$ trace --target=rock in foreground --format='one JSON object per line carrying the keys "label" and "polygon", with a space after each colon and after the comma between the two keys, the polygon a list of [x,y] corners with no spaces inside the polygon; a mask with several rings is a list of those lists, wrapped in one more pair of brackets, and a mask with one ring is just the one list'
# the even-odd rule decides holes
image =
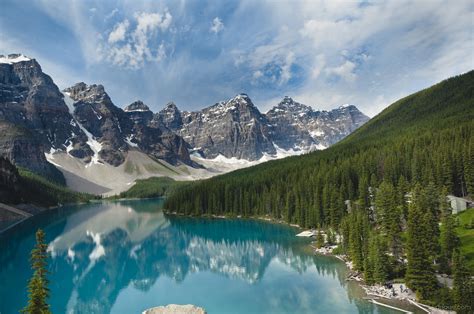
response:
{"label": "rock in foreground", "polygon": [[171,305],[164,306],[160,306],[145,310],[142,314],[206,314],[206,312],[203,308],[192,305],[191,304],[185,305],[169,304]]}

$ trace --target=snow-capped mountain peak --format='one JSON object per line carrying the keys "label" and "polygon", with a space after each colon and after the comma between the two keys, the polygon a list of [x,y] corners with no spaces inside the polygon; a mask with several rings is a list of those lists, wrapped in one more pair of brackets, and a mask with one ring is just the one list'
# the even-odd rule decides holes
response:
{"label": "snow-capped mountain peak", "polygon": [[10,54],[6,56],[4,55],[0,55],[0,64],[12,64],[25,61],[31,61],[32,59],[22,54]]}
{"label": "snow-capped mountain peak", "polygon": [[149,107],[142,102],[141,100],[138,100],[136,101],[124,108],[124,111],[127,112],[146,112],[150,111]]}

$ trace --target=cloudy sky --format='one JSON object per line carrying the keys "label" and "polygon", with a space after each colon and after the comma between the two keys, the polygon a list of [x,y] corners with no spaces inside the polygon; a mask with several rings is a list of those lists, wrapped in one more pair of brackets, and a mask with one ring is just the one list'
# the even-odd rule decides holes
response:
{"label": "cloudy sky", "polygon": [[80,81],[103,84],[115,104],[122,107],[139,98],[156,111],[172,100],[182,109],[195,110],[229,98],[240,92],[246,92],[263,112],[287,95],[316,109],[330,109],[346,103],[356,104],[363,112],[372,116],[397,99],[448,77],[474,69],[474,2],[470,0],[382,1],[255,1],[199,1],[195,0],[153,1],[126,0],[122,1],[2,0],[0,4],[0,54],[21,52],[38,60],[46,73],[51,75],[61,89]]}

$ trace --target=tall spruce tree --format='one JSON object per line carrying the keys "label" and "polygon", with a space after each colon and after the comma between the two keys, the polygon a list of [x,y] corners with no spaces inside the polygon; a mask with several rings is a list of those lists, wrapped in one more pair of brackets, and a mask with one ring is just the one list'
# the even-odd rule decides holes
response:
{"label": "tall spruce tree", "polygon": [[442,219],[442,226],[440,238],[441,255],[440,258],[440,271],[443,272],[449,273],[449,262],[451,261],[453,252],[459,244],[459,239],[456,233],[455,228],[455,221],[451,215],[445,215]]}
{"label": "tall spruce tree", "polygon": [[319,227],[317,232],[316,239],[316,244],[317,248],[320,248],[324,246],[324,236]]}
{"label": "tall spruce tree", "polygon": [[364,279],[367,284],[371,285],[375,283],[374,276],[374,262],[376,258],[377,253],[378,255],[374,233],[372,232],[369,240],[368,255],[364,261]]}
{"label": "tall spruce tree", "polygon": [[27,306],[22,311],[22,313],[35,314],[46,314],[51,313],[47,301],[50,292],[48,288],[49,281],[47,277],[48,272],[47,269],[47,260],[48,256],[47,249],[47,245],[44,240],[45,234],[40,228],[36,233],[36,246],[31,252],[31,258],[30,258],[32,270],[34,271],[33,275],[28,285],[28,289],[29,297]]}
{"label": "tall spruce tree", "polygon": [[406,249],[408,262],[406,274],[406,280],[407,284],[412,290],[416,291],[418,297],[424,300],[429,299],[433,294],[436,289],[436,280],[430,256],[430,242],[427,238],[430,234],[430,226],[426,219],[427,215],[428,209],[422,207],[425,203],[425,199],[426,195],[420,185],[416,185],[412,193],[411,202],[409,207],[407,233],[407,238]]}
{"label": "tall spruce tree", "polygon": [[379,283],[384,284],[388,278],[389,274],[389,260],[387,254],[387,248],[384,239],[377,235],[375,235],[374,238],[375,243],[374,247],[375,247],[373,266],[373,278],[375,282]]}
{"label": "tall spruce tree", "polygon": [[349,254],[353,262],[356,269],[360,270],[364,270],[364,260],[368,254],[368,247],[370,228],[370,224],[365,210],[358,210],[347,216],[348,223],[346,226],[349,230],[348,234],[349,236],[348,244],[349,248]]}
{"label": "tall spruce tree", "polygon": [[400,237],[401,229],[402,229],[401,222],[402,214],[400,206],[397,206],[397,194],[395,189],[391,183],[385,180],[381,184],[376,194],[375,201],[377,216],[377,222],[381,227],[391,252],[397,260],[400,255],[401,255],[402,245]]}
{"label": "tall spruce tree", "polygon": [[455,307],[456,312],[459,314],[470,313],[474,313],[474,280],[473,280],[465,262],[464,257],[460,254],[458,250],[455,250],[453,254],[453,296]]}

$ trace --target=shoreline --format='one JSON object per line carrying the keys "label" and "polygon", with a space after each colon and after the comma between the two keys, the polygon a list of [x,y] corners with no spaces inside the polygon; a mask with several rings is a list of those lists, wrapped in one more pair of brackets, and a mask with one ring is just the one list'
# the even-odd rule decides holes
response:
{"label": "shoreline", "polygon": [[[341,261],[344,262],[349,271],[348,276],[346,280],[356,281],[366,295],[365,299],[369,299],[369,302],[373,303],[372,301],[378,300],[379,306],[385,306],[393,309],[392,305],[382,303],[379,298],[382,298],[394,302],[400,302],[406,305],[411,305],[428,313],[445,314],[455,314],[455,312],[437,308],[418,302],[416,298],[416,294],[403,283],[393,283],[392,286],[393,290],[379,284],[371,285],[366,285],[361,273],[354,270],[353,263],[348,259],[346,255],[340,254],[333,254],[332,251],[338,245],[333,245],[328,248],[326,246],[319,249],[314,246],[314,240],[308,246],[312,249],[313,253],[336,258]],[[167,214],[173,215],[199,218],[199,217],[219,219],[233,218],[238,219],[250,219],[259,220],[272,223],[282,224],[302,230],[306,229],[296,224],[291,224],[283,220],[276,219],[269,216],[253,216],[247,217],[237,216],[233,217],[225,215],[203,215],[201,216],[181,214],[176,212],[169,212],[163,211]],[[397,308],[398,311],[412,313],[404,309]],[[395,290],[395,295],[391,294]]]}
{"label": "shoreline", "polygon": [[[346,255],[340,254],[333,254],[333,250],[338,246],[334,245],[328,247],[316,248],[313,241],[307,245],[311,248],[313,254],[328,256],[335,258],[343,262],[349,271],[346,281],[356,281],[363,290],[366,296],[365,299],[374,304],[384,306],[404,312],[411,313],[407,310],[395,308],[391,305],[378,302],[371,302],[375,299],[383,298],[388,300],[402,302],[406,304],[415,306],[429,313],[456,313],[449,311],[443,310],[419,303],[416,299],[415,295],[410,289],[410,293],[405,295],[401,293],[394,296],[391,294],[392,290],[378,284],[374,285],[366,285],[361,273],[354,270],[353,263],[348,259]],[[284,221],[273,218],[269,216],[257,216],[243,217],[240,215],[236,216],[220,215],[188,215],[181,213],[167,211],[162,209],[165,215],[179,216],[193,218],[228,219],[241,219],[258,220],[272,223],[285,225],[289,227],[296,228],[303,230],[304,228],[296,224],[291,224]],[[46,208],[35,214],[15,222],[0,231],[0,236],[2,236],[13,228],[26,222],[37,216],[68,205],[83,205],[91,203],[104,202],[131,201],[151,199],[158,199],[163,197],[147,198],[143,199],[137,198],[111,199],[91,200],[87,202],[62,204]],[[399,286],[401,291],[403,287],[407,289],[404,284],[395,283],[394,286]]]}
{"label": "shoreline", "polygon": [[[338,245],[333,245],[328,247],[316,248],[313,244],[309,244],[313,250],[314,254],[328,256],[336,258],[345,263],[345,264],[349,271],[346,281],[356,281],[359,286],[363,289],[367,299],[372,303],[401,311],[407,313],[411,313],[413,312],[403,309],[394,307],[394,306],[380,302],[380,298],[397,302],[401,302],[407,305],[413,305],[427,313],[447,314],[456,313],[454,312],[437,308],[418,302],[416,298],[416,294],[403,283],[392,283],[392,290],[379,284],[367,285],[362,277],[361,273],[354,270],[353,263],[349,261],[346,255],[340,254],[333,254],[332,252]],[[392,295],[394,291],[396,295]]]}
{"label": "shoreline", "polygon": [[[414,293],[404,284],[394,283],[392,287],[398,287],[396,290],[397,295],[393,296],[391,290],[378,284],[372,285],[366,285],[361,273],[354,270],[353,263],[348,259],[346,255],[340,254],[333,254],[332,251],[338,245],[333,245],[329,247],[323,247],[319,249],[314,246],[314,241],[308,244],[314,254],[329,256],[337,259],[343,262],[349,271],[346,281],[355,281],[362,289],[365,295],[364,299],[373,304],[397,310],[406,313],[412,313],[411,311],[396,307],[392,305],[380,302],[380,298],[394,302],[403,303],[404,306],[414,306],[428,313],[449,314],[456,313],[432,307],[418,302]],[[303,230],[304,228],[296,224],[292,224],[267,216],[251,216],[249,217],[221,215],[190,215],[174,212],[163,211],[168,215],[197,218],[224,219],[234,218],[235,219],[242,219],[259,220],[271,223],[282,224]],[[400,290],[408,289],[409,293],[404,293]]]}
{"label": "shoreline", "polygon": [[[14,221],[2,229],[0,229],[0,237],[6,233],[13,228],[21,224],[26,222],[39,215],[41,215],[50,211],[59,209],[65,206],[71,206],[91,204],[105,202],[103,201],[110,202],[133,201],[137,201],[164,198],[162,197],[154,197],[152,198],[133,198],[111,199],[106,198],[100,199],[92,199],[86,202],[69,203],[61,204],[49,207],[43,207],[32,204],[25,204],[26,205],[34,207],[38,209],[38,212],[22,219]],[[8,205],[13,207],[24,204],[14,204],[16,205]]]}

